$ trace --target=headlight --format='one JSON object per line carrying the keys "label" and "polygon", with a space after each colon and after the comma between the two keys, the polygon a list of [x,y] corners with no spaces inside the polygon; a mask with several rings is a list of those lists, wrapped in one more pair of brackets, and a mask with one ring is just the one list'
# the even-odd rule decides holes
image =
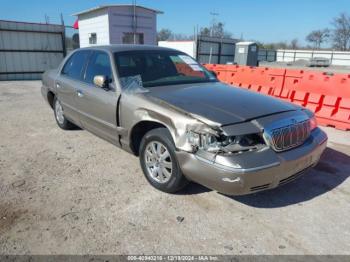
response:
{"label": "headlight", "polygon": [[252,134],[236,136],[217,136],[210,134],[199,134],[191,131],[187,133],[188,141],[194,148],[199,149],[205,150],[209,152],[213,152],[218,153],[218,152],[225,153],[241,153],[245,151],[250,151],[258,149],[265,145],[265,142],[260,134]]}
{"label": "headlight", "polygon": [[200,135],[197,133],[191,131],[187,133],[187,139],[190,144],[194,147],[201,145],[200,144]]}
{"label": "headlight", "polygon": [[202,149],[209,150],[217,147],[218,145],[217,137],[211,134],[201,134],[191,131],[190,130],[187,134],[187,139],[191,146],[197,149]]}
{"label": "headlight", "polygon": [[317,125],[317,121],[314,115],[311,119],[310,117],[309,124],[310,122],[310,129],[311,131],[315,129],[316,127],[317,129],[318,123]]}

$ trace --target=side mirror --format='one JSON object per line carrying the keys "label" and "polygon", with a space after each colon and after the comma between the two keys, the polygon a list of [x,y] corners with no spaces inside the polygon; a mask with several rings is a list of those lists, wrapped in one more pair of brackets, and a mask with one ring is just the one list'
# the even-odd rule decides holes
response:
{"label": "side mirror", "polygon": [[100,75],[96,75],[93,80],[93,82],[96,86],[101,88],[105,90],[109,90],[109,85],[110,81],[106,76]]}

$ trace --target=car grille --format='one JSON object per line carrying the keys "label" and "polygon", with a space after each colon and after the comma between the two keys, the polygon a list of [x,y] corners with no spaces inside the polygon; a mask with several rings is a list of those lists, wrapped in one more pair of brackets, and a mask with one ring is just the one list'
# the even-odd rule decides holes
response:
{"label": "car grille", "polygon": [[300,145],[304,143],[305,141],[310,135],[311,130],[310,129],[310,125],[309,120],[305,120],[307,121],[300,122],[287,126],[275,129],[272,130],[271,135],[271,139],[272,145],[275,151],[282,151],[290,149]]}

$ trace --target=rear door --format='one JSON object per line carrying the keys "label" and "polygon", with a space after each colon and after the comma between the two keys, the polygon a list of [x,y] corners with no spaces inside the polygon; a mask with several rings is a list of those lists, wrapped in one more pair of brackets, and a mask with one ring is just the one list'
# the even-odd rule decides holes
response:
{"label": "rear door", "polygon": [[[82,124],[83,128],[114,144],[118,145],[117,120],[117,107],[119,94],[118,93],[116,87],[112,69],[111,58],[108,52],[95,50],[91,55],[86,68],[83,78],[83,83],[79,87],[77,91],[77,108],[79,112],[80,122]],[[94,85],[93,80],[96,75],[102,75],[106,77],[110,80],[109,89],[105,90]]]}
{"label": "rear door", "polygon": [[57,92],[58,97],[61,102],[64,111],[64,115],[75,123],[79,124],[79,115],[77,107],[76,100],[77,91],[82,82],[83,78],[83,73],[87,63],[88,59],[92,52],[93,51],[87,50],[81,50],[73,53],[68,59],[64,65],[59,75],[56,80],[55,85]]}

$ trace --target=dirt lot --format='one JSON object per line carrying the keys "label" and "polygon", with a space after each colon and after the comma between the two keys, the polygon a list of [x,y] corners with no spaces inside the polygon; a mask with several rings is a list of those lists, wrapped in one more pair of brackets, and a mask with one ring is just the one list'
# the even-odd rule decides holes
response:
{"label": "dirt lot", "polygon": [[228,197],[195,184],[179,194],[171,195],[159,192],[148,185],[140,169],[138,159],[82,130],[65,132],[56,126],[52,111],[42,98],[40,92],[40,81],[24,81],[20,82],[0,82],[0,254],[7,254],[172,254],[350,254],[350,144],[350,132],[343,132],[325,127],[330,139],[329,146],[318,166],[307,175],[287,185],[274,190],[248,196]]}

